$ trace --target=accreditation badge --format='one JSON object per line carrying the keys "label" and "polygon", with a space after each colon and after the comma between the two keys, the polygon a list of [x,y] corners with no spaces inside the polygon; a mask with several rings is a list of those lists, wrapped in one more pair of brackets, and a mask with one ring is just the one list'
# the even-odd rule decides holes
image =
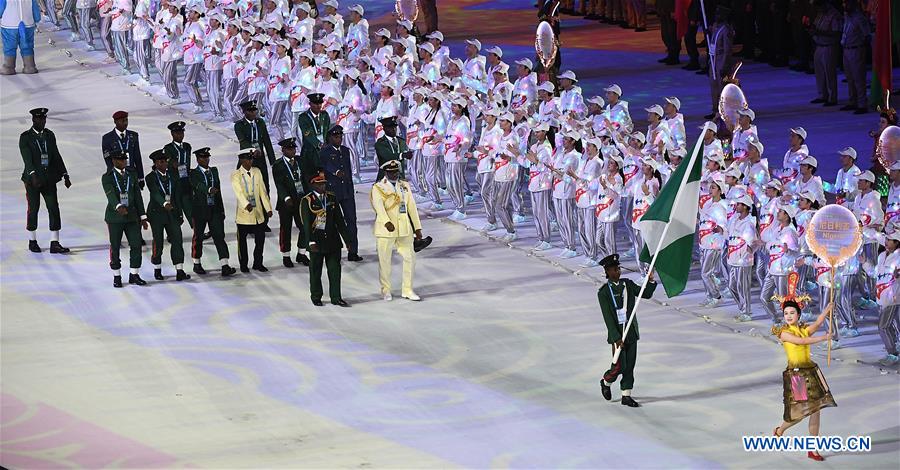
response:
{"label": "accreditation badge", "polygon": [[49,155],[46,153],[42,153],[41,156],[41,165],[46,169],[49,165]]}
{"label": "accreditation badge", "polygon": [[120,199],[120,204],[127,206],[129,205],[129,197],[127,192],[121,192],[119,197]]}
{"label": "accreditation badge", "polygon": [[186,165],[182,164],[178,166],[178,173],[180,178],[185,179],[183,178],[188,178],[188,173]]}
{"label": "accreditation badge", "polygon": [[624,308],[621,308],[616,310],[617,319],[619,324],[624,324],[627,322],[626,313]]}
{"label": "accreditation badge", "polygon": [[303,182],[297,181],[294,182],[295,190],[296,190],[298,194],[302,195],[303,194],[303,190],[302,183]]}

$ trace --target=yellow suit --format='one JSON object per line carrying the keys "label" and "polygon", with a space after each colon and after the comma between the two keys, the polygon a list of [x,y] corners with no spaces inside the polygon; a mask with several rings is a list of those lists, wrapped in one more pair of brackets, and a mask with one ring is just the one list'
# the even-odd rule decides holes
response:
{"label": "yellow suit", "polygon": [[[233,172],[231,176],[231,182],[236,198],[236,211],[235,222],[239,225],[257,225],[265,222],[267,213],[271,211],[271,204],[265,186],[261,171],[255,167],[251,167],[249,172],[241,167]],[[255,207],[249,212],[245,209],[249,202],[249,192],[254,192],[254,196],[256,201]]]}
{"label": "yellow suit", "polygon": [[[396,186],[388,181],[386,177],[374,184],[371,194],[371,199],[376,215],[373,231],[376,238],[377,250],[379,261],[379,271],[382,294],[387,294],[391,292],[392,251],[396,249],[403,260],[402,296],[414,296],[413,287],[414,258],[413,239],[415,231],[421,229],[421,225],[415,201],[408,183],[404,181],[398,181]],[[390,221],[394,227],[394,231],[389,231],[384,225]],[[405,213],[400,212],[405,203]]]}

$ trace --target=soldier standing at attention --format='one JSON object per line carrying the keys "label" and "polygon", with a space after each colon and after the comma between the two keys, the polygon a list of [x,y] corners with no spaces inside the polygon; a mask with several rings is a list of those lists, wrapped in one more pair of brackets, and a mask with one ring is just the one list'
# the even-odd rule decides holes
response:
{"label": "soldier standing at attention", "polygon": [[276,210],[279,214],[280,227],[279,234],[279,247],[282,254],[284,266],[290,268],[295,267],[290,257],[293,226],[296,224],[298,231],[298,249],[295,261],[305,266],[309,266],[309,259],[301,250],[306,248],[305,232],[300,216],[300,202],[305,194],[303,180],[307,175],[303,175],[296,157],[297,146],[294,138],[287,138],[279,142],[283,155],[273,167],[273,178],[278,194],[278,200],[276,204]]}
{"label": "soldier standing at attention", "polygon": [[[603,397],[607,400],[611,400],[610,386],[621,374],[622,378],[620,384],[622,395],[621,403],[632,408],[641,406],[630,396],[634,381],[634,371],[637,355],[637,342],[639,338],[638,322],[636,318],[626,337],[623,338],[623,332],[630,316],[634,315],[633,307],[636,302],[636,297],[640,291],[640,286],[629,279],[620,279],[621,271],[618,254],[612,254],[599,261],[606,271],[607,283],[598,290],[598,299],[608,332],[607,342],[613,346],[613,353],[617,347],[623,349],[617,361],[604,375],[600,382]],[[652,271],[641,298],[650,299],[656,287]]]}
{"label": "soldier standing at attention", "polygon": [[249,272],[248,263],[247,237],[252,234],[255,241],[255,246],[253,256],[253,269],[262,272],[269,271],[263,264],[263,254],[265,238],[265,222],[272,214],[270,202],[260,169],[252,165],[255,152],[249,149],[241,152],[238,156],[240,163],[239,168],[232,173],[231,182],[237,203],[236,212],[236,221],[238,232],[238,242],[240,271],[245,273]]}
{"label": "soldier standing at attention", "polygon": [[221,192],[221,181],[217,167],[209,167],[210,150],[207,146],[194,152],[198,167],[190,171],[190,178],[192,189],[192,215],[194,219],[191,256],[194,264],[193,272],[200,275],[207,274],[201,263],[204,232],[208,226],[219,257],[221,268],[221,276],[227,277],[235,273],[235,269],[229,265],[229,250],[225,238],[224,222],[225,218],[225,212]]}
{"label": "soldier standing at attention", "polygon": [[337,202],[333,193],[326,191],[326,177],[320,174],[310,180],[313,190],[301,200],[301,215],[306,238],[309,242],[310,264],[310,294],[313,305],[322,306],[323,287],[321,280],[323,265],[328,269],[329,291],[331,303],[343,307],[349,307],[348,303],[341,298],[341,273],[340,258],[342,246],[341,239],[347,242],[348,232],[341,209]]}
{"label": "soldier standing at attention", "polygon": [[161,260],[164,243],[167,239],[170,244],[170,253],[172,262],[177,271],[176,280],[181,281],[191,278],[183,270],[184,255],[182,230],[183,214],[181,203],[182,199],[176,177],[168,171],[168,157],[163,150],[158,150],[151,153],[150,158],[154,165],[153,170],[145,178],[149,188],[150,196],[146,212],[151,227],[152,239],[152,247],[151,262],[154,267],[154,278],[160,281],[164,280],[161,268]]}
{"label": "soldier standing at attention", "polygon": [[[234,123],[234,131],[240,145],[240,150],[253,149],[252,166],[259,169],[267,194],[270,187],[268,165],[274,165],[275,161],[274,151],[265,121],[258,116],[258,109],[255,101],[251,100],[245,102],[240,105],[244,113],[244,118]],[[266,217],[264,225],[265,231],[271,231],[268,227],[268,218]]]}
{"label": "soldier standing at attention", "polygon": [[[324,101],[324,95],[320,93],[311,93],[307,95],[309,103],[309,109],[298,118],[298,125],[300,130],[301,144],[301,160],[300,164],[302,173],[310,178],[317,174],[320,167],[319,160],[319,153],[326,141],[326,132],[330,129],[331,125],[329,114],[322,112],[322,105]],[[310,192],[310,188],[305,191]]]}
{"label": "soldier standing at attention", "polygon": [[191,160],[191,154],[192,148],[190,144],[184,141],[186,123],[179,120],[168,125],[173,140],[162,148],[168,160],[168,167],[176,179],[177,188],[180,196],[178,203],[179,207],[183,210],[184,216],[187,220],[190,226],[193,227],[193,222],[191,213],[192,204],[190,178]]}
{"label": "soldier standing at attention", "polygon": [[128,129],[129,115],[126,111],[117,111],[112,116],[115,127],[113,130],[102,136],[101,147],[106,163],[108,172],[113,168],[113,163],[108,155],[115,150],[120,151],[124,153],[126,160],[126,166],[133,170],[138,177],[137,183],[141,191],[144,187],[144,175],[139,142],[139,136],[137,132]]}
{"label": "soldier standing at attention", "polygon": [[127,166],[128,161],[126,155],[122,150],[114,149],[108,155],[114,167],[102,176],[101,181],[108,202],[105,213],[105,222],[107,223],[110,240],[110,267],[114,272],[113,286],[117,288],[123,287],[120,270],[121,264],[119,252],[123,233],[128,240],[130,255],[130,267],[129,284],[143,286],[147,284],[138,274],[142,262],[141,245],[141,228],[147,229],[149,227],[139,186],[137,173]]}
{"label": "soldier standing at attention", "polygon": [[336,202],[340,205],[347,227],[348,239],[347,237],[348,260],[355,262],[363,261],[358,254],[358,242],[356,216],[355,193],[353,183],[349,148],[342,145],[343,135],[343,128],[339,125],[335,125],[328,131],[327,144],[321,149],[319,161],[326,174],[327,186],[334,195]]}
{"label": "soldier standing at attention", "polygon": [[27,219],[26,228],[30,235],[29,250],[36,253],[41,252],[36,233],[41,196],[47,206],[51,236],[50,253],[68,253],[70,250],[59,243],[59,232],[61,228],[61,220],[57,195],[57,183],[64,178],[66,189],[72,185],[57,145],[55,134],[45,127],[48,108],[31,109],[33,127],[22,133],[19,139],[19,149],[25,165],[21,179],[25,183],[27,206]]}

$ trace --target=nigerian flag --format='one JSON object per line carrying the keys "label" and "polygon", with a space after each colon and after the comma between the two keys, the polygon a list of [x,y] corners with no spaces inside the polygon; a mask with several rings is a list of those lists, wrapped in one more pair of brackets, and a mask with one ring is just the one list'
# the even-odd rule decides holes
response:
{"label": "nigerian flag", "polygon": [[[697,155],[702,147],[702,133],[701,138],[694,147],[689,159],[685,159],[672,174],[658,196],[637,224],[645,244],[639,259],[646,263],[650,263],[653,256],[658,254],[654,267],[657,277],[662,283],[668,297],[676,296],[683,291],[687,283],[691,262],[698,210],[702,157]],[[653,253],[658,248],[660,253]]]}

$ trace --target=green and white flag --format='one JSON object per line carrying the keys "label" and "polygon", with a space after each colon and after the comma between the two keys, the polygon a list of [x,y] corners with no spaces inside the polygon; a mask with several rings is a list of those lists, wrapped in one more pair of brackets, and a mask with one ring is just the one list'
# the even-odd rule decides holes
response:
{"label": "green and white flag", "polygon": [[658,196],[637,224],[644,242],[644,246],[639,258],[641,262],[650,263],[658,247],[659,251],[654,268],[657,277],[662,283],[668,297],[674,297],[683,291],[687,282],[691,265],[698,210],[700,183],[703,159],[698,155],[702,146],[702,133],[701,139],[697,142],[689,159],[685,159],[672,174]]}

